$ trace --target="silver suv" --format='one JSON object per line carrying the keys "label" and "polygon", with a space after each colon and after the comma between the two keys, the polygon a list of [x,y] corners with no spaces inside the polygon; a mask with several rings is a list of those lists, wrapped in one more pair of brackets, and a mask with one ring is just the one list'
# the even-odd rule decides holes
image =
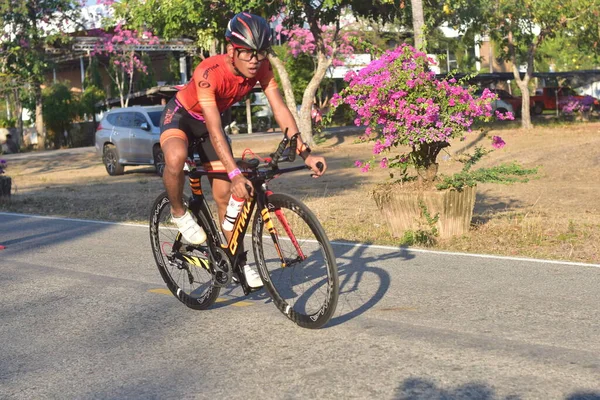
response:
{"label": "silver suv", "polygon": [[160,106],[136,106],[125,108],[116,108],[109,111],[105,114],[96,131],[95,138],[95,146],[97,154],[102,157],[103,162],[109,175],[120,175],[124,173],[124,165],[154,165],[158,175],[162,176],[164,169],[164,156],[159,144],[160,128],[159,130],[160,119],[164,106]]}

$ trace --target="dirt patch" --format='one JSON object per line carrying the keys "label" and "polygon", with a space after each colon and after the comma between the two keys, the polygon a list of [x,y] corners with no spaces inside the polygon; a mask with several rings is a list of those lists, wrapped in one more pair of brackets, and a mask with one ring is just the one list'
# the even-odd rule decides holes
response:
{"label": "dirt patch", "polygon": [[[508,143],[504,149],[495,151],[482,160],[477,166],[491,166],[499,162],[517,161],[527,168],[539,167],[538,177],[527,183],[511,185],[484,184],[478,187],[473,225],[469,234],[437,243],[437,249],[600,263],[600,206],[598,200],[600,193],[600,123],[578,123],[563,126],[540,127],[528,132],[517,128],[515,123],[489,133],[500,135]],[[127,167],[124,176],[108,177],[99,157],[90,151],[59,151],[42,154],[7,156],[9,163],[7,173],[14,180],[12,201],[0,205],[0,210],[32,214],[63,216],[75,218],[146,223],[153,200],[163,189],[162,180],[155,175],[153,167]],[[317,180],[310,177],[308,172],[298,172],[273,181],[270,186],[274,191],[291,193],[304,200],[318,216],[332,240],[399,245],[400,240],[391,236],[370,194],[376,185],[388,179],[389,171],[378,168],[366,174],[354,166],[355,160],[370,159],[372,146],[367,143],[354,143],[359,134],[336,133],[331,135],[314,151],[326,157],[329,168],[326,176]],[[474,134],[463,142],[454,143],[450,150],[440,158],[440,173],[450,174],[461,168],[453,159],[458,153],[471,151],[477,144],[489,146],[489,140]],[[233,141],[234,152],[238,157],[248,146],[263,157],[274,150],[281,136],[275,135],[267,138]]]}

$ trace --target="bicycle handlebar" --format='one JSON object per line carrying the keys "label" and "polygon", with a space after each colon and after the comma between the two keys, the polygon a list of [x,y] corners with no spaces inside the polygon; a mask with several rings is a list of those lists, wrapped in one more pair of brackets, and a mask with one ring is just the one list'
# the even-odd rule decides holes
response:
{"label": "bicycle handlebar", "polygon": [[[297,171],[311,168],[305,165],[281,169],[277,166],[281,162],[292,162],[295,160],[297,147],[297,139],[300,134],[299,132],[288,138],[286,129],[284,133],[284,137],[278,146],[275,152],[271,154],[271,160],[264,164],[259,163],[258,159],[251,159],[245,163],[250,164],[245,167],[258,171],[261,167],[270,169],[270,171],[263,170],[262,173],[271,178],[278,175],[289,172]],[[224,172],[212,172],[211,175],[226,177],[228,175]],[[324,168],[323,163],[319,161],[315,166],[322,172]],[[186,171],[186,174],[193,174],[197,170],[192,170]],[[286,149],[288,150],[287,154],[285,153]]]}

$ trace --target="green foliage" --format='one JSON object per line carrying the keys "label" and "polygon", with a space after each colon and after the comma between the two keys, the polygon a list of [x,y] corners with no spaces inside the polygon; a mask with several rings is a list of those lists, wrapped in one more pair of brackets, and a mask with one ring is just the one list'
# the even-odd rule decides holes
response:
{"label": "green foliage", "polygon": [[112,5],[115,12],[115,19],[125,19],[127,26],[136,29],[145,29],[145,27],[152,27],[154,34],[164,39],[189,38],[196,40],[199,47],[207,52],[217,40],[223,42],[227,23],[236,12],[249,11],[267,17],[275,15],[279,8],[278,2],[268,2],[257,0],[228,0],[218,1],[182,0],[173,1],[153,0],[140,1],[136,0],[123,0]]}
{"label": "green foliage", "polygon": [[439,219],[439,213],[432,217],[425,203],[422,200],[418,202],[424,222],[423,226],[414,231],[411,230],[405,231],[401,240],[403,244],[408,246],[417,244],[427,246],[432,246],[436,244],[439,233],[436,225]]}
{"label": "green foliage", "polygon": [[100,73],[99,65],[97,57],[90,57],[90,63],[87,68],[85,72],[85,79],[84,77],[85,86],[94,86],[101,89],[103,88],[103,81],[102,77]]}
{"label": "green foliage", "polygon": [[84,91],[80,98],[79,115],[82,116],[85,114],[89,115],[93,115],[99,111],[99,108],[95,105],[100,102],[106,98],[105,92],[101,89],[93,85],[91,86],[87,86]]}
{"label": "green foliage", "polygon": [[175,58],[170,51],[167,55],[166,64],[167,62],[167,67],[165,71],[163,71],[163,75],[158,80],[163,80],[170,84],[176,84],[180,83],[179,61]]}
{"label": "green foliage", "polygon": [[55,148],[59,148],[65,145],[70,145],[70,139],[68,132],[71,124],[74,119],[79,113],[79,104],[66,84],[62,83],[57,83],[48,87],[43,90],[43,117],[49,132],[48,137],[54,144]]}
{"label": "green foliage", "polygon": [[12,128],[16,126],[16,120],[12,118],[11,119],[5,118],[0,118],[0,128]]}
{"label": "green foliage", "polygon": [[595,69],[600,61],[598,54],[590,51],[581,51],[579,40],[572,35],[563,33],[559,33],[554,37],[550,38],[543,42],[538,51],[537,64],[536,70],[541,71],[549,71],[551,64],[556,72],[578,70]]}
{"label": "green foliage", "polygon": [[478,183],[491,183],[508,184],[529,182],[528,176],[537,174],[537,168],[529,169],[524,168],[516,162],[512,163],[507,163],[488,168],[480,168],[473,171],[463,169],[462,171],[451,176],[440,175],[441,183],[437,184],[436,188],[440,190],[452,188],[459,190],[465,187],[470,187],[474,186]]}
{"label": "green foliage", "polygon": [[75,0],[40,0],[36,1],[15,0],[0,2],[0,26],[6,27],[5,31],[6,35],[0,44],[3,67],[3,73],[12,75],[17,80],[39,84],[42,82],[44,72],[48,69],[50,63],[45,48],[59,46],[67,43],[70,37],[63,34],[63,27],[68,21],[77,19],[79,12],[79,2]]}
{"label": "green foliage", "polygon": [[[312,59],[309,55],[301,54],[296,57],[293,57],[287,46],[274,46],[273,50],[285,65],[291,82],[295,100],[297,103],[301,103],[304,90],[310,81],[314,71],[314,67]],[[274,69],[276,81],[281,88],[281,81],[276,69]]]}
{"label": "green foliage", "polygon": [[157,83],[154,70],[152,66],[153,65],[150,57],[147,53],[143,53],[141,57],[141,61],[146,67],[146,73],[137,73],[134,80],[135,84],[134,85],[136,91],[141,91],[149,88],[156,87]]}

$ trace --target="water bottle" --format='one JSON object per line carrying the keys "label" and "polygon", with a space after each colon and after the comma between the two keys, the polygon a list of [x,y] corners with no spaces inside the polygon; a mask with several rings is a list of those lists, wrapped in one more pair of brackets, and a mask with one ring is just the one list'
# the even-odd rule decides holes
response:
{"label": "water bottle", "polygon": [[226,211],[226,214],[222,226],[225,231],[232,231],[234,227],[234,223],[242,208],[244,203],[244,199],[236,196],[232,194],[229,201]]}

